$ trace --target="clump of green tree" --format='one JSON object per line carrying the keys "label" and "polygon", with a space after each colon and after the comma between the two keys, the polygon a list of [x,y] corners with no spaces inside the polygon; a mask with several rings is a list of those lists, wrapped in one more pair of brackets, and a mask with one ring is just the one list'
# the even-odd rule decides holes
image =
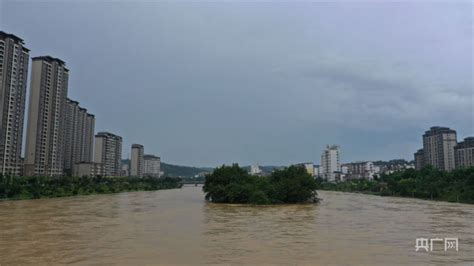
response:
{"label": "clump of green tree", "polygon": [[86,177],[70,177],[66,176],[60,177],[20,177],[4,176],[0,175],[0,199],[29,199],[46,198],[96,194],[115,193],[129,191],[146,191],[177,188],[181,187],[180,178],[143,178],[121,177]]}
{"label": "clump of green tree", "polygon": [[437,200],[453,202],[474,203],[474,168],[458,169],[448,172],[440,171],[431,166],[427,166],[421,170],[410,169],[381,176],[373,180],[353,180],[337,183],[331,183],[317,180],[319,188],[323,190],[331,190],[351,192],[360,192],[380,195],[383,196],[392,196],[411,197]]}
{"label": "clump of green tree", "polygon": [[270,176],[257,176],[251,175],[237,164],[230,166],[223,166],[215,169],[212,173],[206,176],[203,189],[206,200],[218,203],[260,204],[274,204],[293,203],[316,202],[318,201],[316,190],[317,184],[314,178],[307,173],[305,169],[301,167],[293,166],[279,170],[274,171]]}

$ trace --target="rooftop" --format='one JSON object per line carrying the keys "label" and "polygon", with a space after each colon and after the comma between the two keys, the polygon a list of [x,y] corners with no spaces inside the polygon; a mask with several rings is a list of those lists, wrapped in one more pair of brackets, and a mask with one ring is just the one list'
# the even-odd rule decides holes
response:
{"label": "rooftop", "polygon": [[30,51],[29,49],[23,46],[23,45],[25,45],[24,40],[17,36],[13,34],[7,33],[3,31],[0,31],[0,38],[10,38],[17,42],[21,44],[23,49],[24,50],[28,52]]}
{"label": "rooftop", "polygon": [[115,138],[122,139],[122,137],[109,132],[99,132],[94,136],[98,137],[102,137]]}
{"label": "rooftop", "polygon": [[24,44],[24,40],[17,36],[13,34],[7,33],[3,31],[0,31],[0,37],[6,38],[10,38],[14,40],[23,44]]}
{"label": "rooftop", "polygon": [[458,143],[454,148],[457,149],[470,148],[474,148],[474,137],[466,137],[463,141]]}
{"label": "rooftop", "polygon": [[431,136],[448,133],[452,133],[456,134],[456,131],[447,127],[434,126],[429,129],[431,130],[426,131],[424,135],[422,136]]}
{"label": "rooftop", "polygon": [[44,56],[40,56],[34,57],[32,59],[33,61],[38,60],[43,60],[51,63],[52,62],[56,62],[62,65],[65,65],[65,62],[62,60],[58,58],[53,57],[48,55]]}

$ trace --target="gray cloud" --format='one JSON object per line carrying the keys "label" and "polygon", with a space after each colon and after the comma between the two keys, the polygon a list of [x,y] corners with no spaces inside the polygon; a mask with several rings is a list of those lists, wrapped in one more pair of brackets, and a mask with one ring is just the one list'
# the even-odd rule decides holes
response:
{"label": "gray cloud", "polygon": [[160,154],[164,161],[196,165],[214,165],[226,162],[287,164],[302,161],[319,161],[320,150],[328,143],[340,143],[343,149],[343,160],[407,158],[421,145],[421,133],[431,125],[446,125],[457,129],[461,137],[473,134],[472,27],[472,3],[399,2],[383,3],[368,2],[344,3],[260,3],[238,2],[226,3],[192,2],[181,3],[167,2],[22,2],[4,1],[0,13],[0,27],[24,38],[33,55],[50,54],[64,59],[71,70],[70,95],[97,115],[97,129],[114,131],[124,137],[127,157],[129,144],[136,142],[144,144],[146,152]]}

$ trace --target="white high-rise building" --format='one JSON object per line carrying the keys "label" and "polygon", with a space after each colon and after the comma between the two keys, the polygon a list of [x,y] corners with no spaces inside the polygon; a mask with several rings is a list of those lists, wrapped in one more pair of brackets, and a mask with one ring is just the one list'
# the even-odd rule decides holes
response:
{"label": "white high-rise building", "polygon": [[65,172],[70,173],[76,163],[92,162],[93,158],[93,145],[94,135],[95,119],[94,115],[88,113],[86,109],[80,107],[78,102],[73,100],[67,99],[66,106],[66,117],[65,140],[65,145],[64,166]]}
{"label": "white high-rise building", "polygon": [[29,57],[29,50],[23,46],[25,42],[17,36],[0,31],[0,165],[0,174],[10,174],[16,176],[20,174],[22,165],[21,158],[23,127],[25,108],[26,90],[28,73]]}
{"label": "white high-rise building", "polygon": [[120,176],[121,172],[122,148],[122,137],[106,132],[99,132],[95,137],[94,162],[99,163],[103,165],[103,172],[105,176],[109,176],[114,177]]}
{"label": "white high-rise building", "polygon": [[133,144],[132,147],[131,157],[130,170],[130,176],[135,177],[143,177],[144,167],[144,149],[143,145],[137,144]]}
{"label": "white high-rise building", "polygon": [[429,129],[423,136],[423,147],[424,165],[431,165],[440,170],[449,171],[455,169],[454,147],[456,146],[457,142],[457,138],[456,131],[446,127],[440,127],[436,126]]}
{"label": "white high-rise building", "polygon": [[160,165],[161,167],[160,157],[153,155],[145,155],[143,156],[144,168],[144,176],[155,177],[157,178],[160,177]]}
{"label": "white high-rise building", "polygon": [[68,87],[69,70],[65,67],[65,62],[59,59],[48,56],[41,56],[32,59],[32,68],[28,117],[26,145],[25,164],[24,175],[59,176],[63,174],[64,160],[64,145],[66,114],[66,102]]}
{"label": "white high-rise building", "polygon": [[336,181],[340,181],[339,179],[341,171],[340,156],[340,148],[338,145],[334,145],[330,146],[328,145],[321,155],[321,173],[322,177],[332,182]]}
{"label": "white high-rise building", "polygon": [[258,175],[262,173],[261,169],[260,169],[259,165],[255,164],[256,165],[252,165],[250,168],[250,174],[253,175]]}

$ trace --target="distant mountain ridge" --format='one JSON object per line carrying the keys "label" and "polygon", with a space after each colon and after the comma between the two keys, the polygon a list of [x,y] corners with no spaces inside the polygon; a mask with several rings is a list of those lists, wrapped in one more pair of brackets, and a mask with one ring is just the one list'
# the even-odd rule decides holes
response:
{"label": "distant mountain ridge", "polygon": [[[202,173],[206,172],[210,172],[215,169],[211,167],[200,167],[186,166],[178,165],[162,162],[161,163],[161,170],[165,176],[176,177],[194,177]],[[272,172],[275,169],[283,167],[281,166],[273,166],[259,166],[262,171],[266,173]],[[127,159],[122,160],[122,164],[129,164],[131,160]],[[240,166],[248,171],[250,171],[250,166]]]}
{"label": "distant mountain ridge", "polygon": [[200,173],[213,171],[214,168],[208,167],[197,167],[183,166],[170,164],[162,162],[161,163],[161,171],[163,171],[165,176],[176,177],[193,177],[200,174]]}
{"label": "distant mountain ridge", "polygon": [[[161,163],[161,171],[164,172],[164,176],[174,177],[178,177],[193,178],[200,174],[208,172],[211,172],[215,169],[211,167],[202,167],[186,166],[178,165],[162,162]],[[413,162],[402,159],[393,159],[395,160],[383,161],[374,161],[373,164],[380,166],[387,166],[399,164],[408,164]],[[270,173],[276,169],[281,168],[285,166],[266,165],[268,166],[259,166],[260,170],[264,173]],[[131,160],[127,159],[122,160],[122,164],[129,164]],[[244,170],[250,171],[251,166],[241,166]]]}

